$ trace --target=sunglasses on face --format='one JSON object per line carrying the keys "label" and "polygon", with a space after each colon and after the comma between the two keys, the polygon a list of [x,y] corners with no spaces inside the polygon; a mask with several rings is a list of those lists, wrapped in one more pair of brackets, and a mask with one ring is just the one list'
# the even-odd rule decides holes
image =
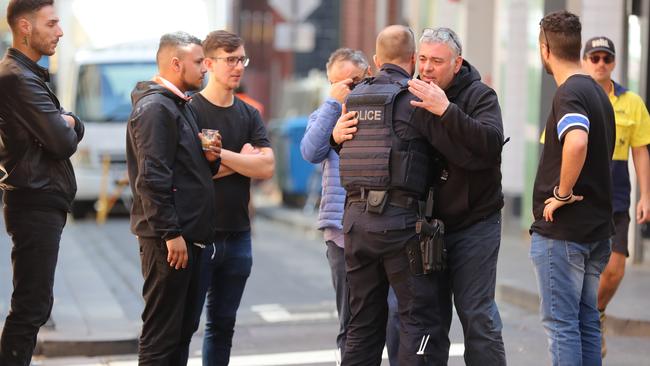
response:
{"label": "sunglasses on face", "polygon": [[603,56],[599,55],[592,55],[588,56],[589,60],[594,64],[598,64],[602,58],[605,64],[610,64],[614,61],[615,57],[611,54],[607,54]]}

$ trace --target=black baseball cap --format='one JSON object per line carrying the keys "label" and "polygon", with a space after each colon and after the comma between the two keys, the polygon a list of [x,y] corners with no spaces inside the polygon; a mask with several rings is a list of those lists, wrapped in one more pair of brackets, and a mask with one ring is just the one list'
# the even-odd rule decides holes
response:
{"label": "black baseball cap", "polygon": [[603,51],[615,56],[615,48],[613,42],[609,38],[602,36],[597,36],[599,37],[594,37],[588,40],[585,44],[583,55],[585,57],[593,52],[599,51]]}

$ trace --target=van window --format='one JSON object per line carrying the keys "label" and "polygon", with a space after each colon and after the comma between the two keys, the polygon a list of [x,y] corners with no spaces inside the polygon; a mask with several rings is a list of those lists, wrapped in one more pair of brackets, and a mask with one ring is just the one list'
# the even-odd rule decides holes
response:
{"label": "van window", "polygon": [[131,111],[131,99],[130,95],[137,82],[151,79],[157,72],[157,66],[154,61],[153,62],[86,64],[80,66],[76,102],[76,114],[83,122],[126,122]]}

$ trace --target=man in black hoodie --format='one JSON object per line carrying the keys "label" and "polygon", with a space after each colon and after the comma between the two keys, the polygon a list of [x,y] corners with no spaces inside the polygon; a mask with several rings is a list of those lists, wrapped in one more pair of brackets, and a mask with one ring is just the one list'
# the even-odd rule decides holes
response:
{"label": "man in black hoodie", "polygon": [[220,141],[216,141],[206,151],[202,150],[199,131],[192,113],[187,104],[186,91],[200,89],[206,69],[203,63],[204,56],[200,39],[182,32],[162,35],[157,55],[159,73],[153,80],[138,83],[132,93],[133,109],[127,127],[127,161],[129,178],[134,198],[131,214],[131,230],[138,238],[144,283],[143,292],[145,307],[142,315],[143,325],[139,343],[139,365],[185,365],[187,358],[181,340],[191,337],[194,327],[190,320],[198,287],[198,257],[203,246],[213,240],[215,216],[212,176],[219,170]]}
{"label": "man in black hoodie", "polygon": [[501,114],[496,93],[482,82],[478,71],[461,57],[462,47],[456,34],[449,28],[425,29],[420,40],[418,55],[419,80],[409,80],[410,91],[423,101],[412,101],[412,105],[425,109],[431,113],[433,120],[430,125],[433,146],[444,156],[448,167],[448,181],[439,187],[436,203],[436,216],[446,224],[445,237],[448,253],[448,264],[454,301],[465,335],[465,361],[467,365],[505,365],[505,353],[501,332],[502,324],[495,301],[496,270],[501,231],[501,209],[503,205],[500,168],[503,133]]}

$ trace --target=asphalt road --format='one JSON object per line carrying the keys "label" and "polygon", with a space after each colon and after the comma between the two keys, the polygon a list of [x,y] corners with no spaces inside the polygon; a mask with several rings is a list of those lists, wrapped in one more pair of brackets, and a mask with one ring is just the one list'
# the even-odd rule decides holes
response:
{"label": "asphalt road", "polygon": [[[332,365],[335,334],[337,329],[333,291],[323,243],[318,232],[310,232],[258,218],[253,228],[254,266],[241,304],[233,347],[231,365]],[[96,227],[92,221],[69,222],[70,229],[92,238],[93,235],[105,237],[111,246],[103,249],[112,253],[111,264],[105,267],[107,281],[115,281],[115,293],[129,318],[138,319],[142,305],[140,294],[142,280],[139,274],[139,258],[136,240],[128,230],[128,221],[124,218],[111,218],[104,227]],[[537,315],[504,303],[499,303],[504,327],[503,333],[509,365],[546,365],[550,362],[546,352],[546,340]],[[610,353],[605,361],[605,365],[645,365],[650,355],[647,338],[609,337],[608,342]],[[126,366],[135,365],[135,354],[111,357],[62,359],[39,359],[37,365],[101,365]],[[462,329],[455,318],[450,338],[453,344],[449,365],[465,365],[462,356]],[[202,331],[198,331],[193,341],[191,365],[199,365]],[[4,267],[2,273],[7,273],[7,253],[2,253],[0,265]],[[2,276],[3,286],[10,280]]]}

